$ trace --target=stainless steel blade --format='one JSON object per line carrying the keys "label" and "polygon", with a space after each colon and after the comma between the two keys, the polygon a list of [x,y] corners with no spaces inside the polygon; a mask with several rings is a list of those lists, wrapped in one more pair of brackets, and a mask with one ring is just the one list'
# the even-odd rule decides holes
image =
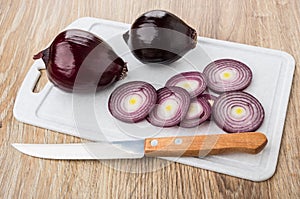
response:
{"label": "stainless steel blade", "polygon": [[86,143],[64,144],[27,144],[15,143],[11,145],[21,152],[28,155],[35,157],[49,159],[65,159],[72,160],[103,159],[133,159],[142,158],[144,155],[144,140],[139,140],[135,141],[107,142],[94,142]]}

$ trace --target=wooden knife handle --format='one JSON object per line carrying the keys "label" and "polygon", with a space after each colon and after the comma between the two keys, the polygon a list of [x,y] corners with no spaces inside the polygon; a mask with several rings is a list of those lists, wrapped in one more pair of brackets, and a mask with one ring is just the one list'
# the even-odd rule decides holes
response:
{"label": "wooden knife handle", "polygon": [[152,157],[175,157],[184,156],[195,157],[225,153],[239,152],[246,153],[255,154],[260,152],[264,148],[267,143],[267,137],[263,133],[257,132],[246,132],[244,133],[218,134],[210,135],[191,136],[175,137],[153,138],[149,138],[145,139],[145,147],[144,145],[145,156]]}

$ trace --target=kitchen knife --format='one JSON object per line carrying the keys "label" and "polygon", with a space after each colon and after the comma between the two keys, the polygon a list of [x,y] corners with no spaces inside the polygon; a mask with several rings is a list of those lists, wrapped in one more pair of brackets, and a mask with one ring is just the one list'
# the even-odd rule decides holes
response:
{"label": "kitchen knife", "polygon": [[255,154],[260,152],[264,148],[267,143],[267,138],[263,133],[257,132],[248,132],[246,133],[218,134],[193,136],[171,137],[151,138],[147,138],[144,140],[105,142],[95,142],[66,144],[28,144],[16,143],[12,144],[13,147],[25,154],[36,157],[50,159],[66,159],[70,160],[79,159],[130,159],[141,158],[145,156],[150,157],[180,157],[182,156],[195,157],[225,153],[230,153],[237,152]]}

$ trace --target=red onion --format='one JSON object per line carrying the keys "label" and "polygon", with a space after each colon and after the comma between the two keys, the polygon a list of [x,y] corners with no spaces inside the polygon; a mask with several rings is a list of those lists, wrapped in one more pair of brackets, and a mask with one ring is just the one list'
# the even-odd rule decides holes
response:
{"label": "red onion", "polygon": [[211,108],[210,104],[208,103],[207,99],[201,96],[197,96],[199,97],[193,99],[190,104],[189,109],[183,121],[180,122],[180,126],[183,127],[189,128],[197,126],[201,124],[209,119],[212,111]]}
{"label": "red onion", "polygon": [[199,95],[205,91],[207,85],[206,82],[205,78],[203,74],[197,71],[192,71],[190,72],[184,72],[176,75],[172,77],[166,82],[166,86],[177,86],[183,88],[188,91],[191,97],[192,98],[193,98]]}
{"label": "red onion", "polygon": [[184,89],[179,87],[163,87],[157,91],[157,98],[158,96],[157,104],[154,109],[150,112],[148,117],[147,118],[148,121],[152,124],[156,126],[163,127],[169,127],[177,125],[178,123],[182,121],[186,114],[188,110],[190,102],[190,96],[188,92]]}
{"label": "red onion", "polygon": [[123,37],[133,54],[137,59],[144,63],[162,63],[166,64],[174,62],[180,58],[186,53],[195,47],[197,43],[197,32],[193,28],[188,25],[182,20],[175,15],[167,11],[161,10],[152,10],[143,14],[136,19],[133,23],[130,30],[123,35]]}
{"label": "red onion", "polygon": [[126,63],[120,58],[116,54],[108,44],[98,37],[89,32],[75,29],[71,29],[62,32],[57,36],[49,47],[32,57],[36,59],[42,58],[46,66],[48,78],[54,85],[66,91],[72,91],[75,86],[77,90],[87,90],[95,88],[99,89],[103,88],[124,77],[127,71]]}
{"label": "red onion", "polygon": [[232,92],[224,93],[218,97],[214,104],[213,108],[213,112],[214,120],[219,127],[226,131],[230,133],[241,132],[248,132],[257,130],[261,125],[264,119],[264,110],[260,102],[253,96],[245,92],[241,92],[237,91],[238,92]]}
{"label": "red onion", "polygon": [[203,72],[207,79],[207,84],[210,89],[214,91],[219,93],[233,91],[239,91],[244,89],[250,85],[252,78],[252,72],[248,66],[243,63],[236,60],[230,59],[221,59],[213,62],[206,66]]}
{"label": "red onion", "polygon": [[140,81],[134,81],[128,82],[123,84],[115,89],[112,93],[109,99],[109,110],[114,117],[120,120],[125,122],[132,123],[138,122],[144,119],[149,113],[155,105],[157,98],[156,90],[152,85],[146,82]]}

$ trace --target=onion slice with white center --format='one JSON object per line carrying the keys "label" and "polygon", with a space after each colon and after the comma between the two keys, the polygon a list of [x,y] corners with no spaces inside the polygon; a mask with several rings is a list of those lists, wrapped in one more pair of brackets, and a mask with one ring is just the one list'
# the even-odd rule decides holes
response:
{"label": "onion slice with white center", "polygon": [[176,75],[170,78],[166,83],[166,87],[173,86],[175,86],[183,88],[188,91],[191,97],[192,98],[193,98],[199,95],[204,92],[207,86],[206,80],[203,74],[197,71],[191,71],[189,72],[184,72]]}
{"label": "onion slice with white center", "polygon": [[245,64],[239,61],[231,59],[221,59],[214,61],[207,65],[203,71],[203,72],[207,79],[207,84],[210,89],[216,92],[220,93],[234,91],[240,91],[248,87],[251,82],[252,78],[252,72],[250,68]]}
{"label": "onion slice with white center", "polygon": [[159,127],[169,127],[174,126],[181,122],[185,116],[188,110],[190,102],[190,96],[188,92],[184,89],[179,87],[162,87],[164,88],[160,88],[157,92],[157,97],[158,97],[156,106],[154,108],[149,114],[147,118],[148,121],[152,124]]}
{"label": "onion slice with white center", "polygon": [[263,122],[264,118],[264,110],[261,104],[255,97],[250,94],[245,92],[241,92],[237,91],[238,92],[234,92],[224,93],[218,97],[214,104],[213,109],[213,114],[214,120],[219,127],[226,131],[230,133],[243,132],[249,132],[257,130]]}
{"label": "onion slice with white center", "polygon": [[135,123],[140,121],[144,119],[154,107],[157,99],[156,89],[150,84],[146,82],[140,81],[131,81],[133,82],[128,82],[121,85],[114,90],[111,95],[109,99],[109,110],[114,117],[122,121],[129,123]]}
{"label": "onion slice with white center", "polygon": [[212,111],[211,109],[211,105],[209,103],[206,98],[205,98],[200,95],[196,98],[193,99],[190,104],[189,109],[183,121],[180,122],[180,126],[182,127],[189,128],[197,126],[201,124],[209,119]]}

